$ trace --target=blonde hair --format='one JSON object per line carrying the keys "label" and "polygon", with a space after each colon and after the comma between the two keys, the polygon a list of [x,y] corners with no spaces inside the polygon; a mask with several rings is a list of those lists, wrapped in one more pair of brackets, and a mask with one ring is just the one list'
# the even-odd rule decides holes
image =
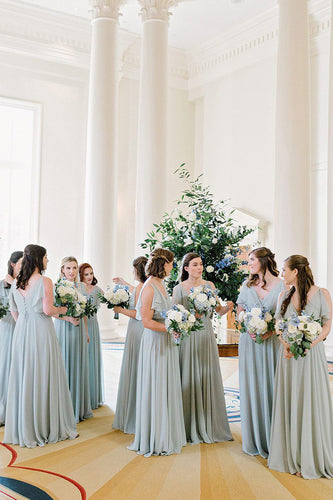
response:
{"label": "blonde hair", "polygon": [[76,284],[79,283],[79,267],[77,259],[73,256],[66,256],[68,257],[64,257],[61,262],[61,267],[60,271],[59,278],[61,278],[65,277],[63,270],[64,265],[70,262],[76,262],[77,266],[77,273],[75,278],[74,281]]}

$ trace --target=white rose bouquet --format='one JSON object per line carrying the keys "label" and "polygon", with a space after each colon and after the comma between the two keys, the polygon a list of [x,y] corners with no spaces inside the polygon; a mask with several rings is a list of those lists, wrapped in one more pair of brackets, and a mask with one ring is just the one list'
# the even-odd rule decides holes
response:
{"label": "white rose bouquet", "polygon": [[311,346],[311,344],[318,336],[322,330],[322,323],[320,319],[315,319],[313,315],[308,315],[303,311],[299,316],[294,313],[290,318],[279,320],[276,324],[276,330],[281,333],[282,340],[290,346],[290,351],[296,360],[300,357],[305,357]]}
{"label": "white rose bouquet", "polygon": [[190,310],[193,310],[200,314],[211,315],[219,304],[217,292],[208,285],[204,284],[199,286],[195,288],[191,288],[188,297]]}
{"label": "white rose bouquet", "polygon": [[[129,305],[130,294],[129,287],[124,285],[117,284],[112,288],[108,286],[106,291],[103,296],[103,294],[99,292],[98,295],[102,303],[106,303],[108,308],[111,309],[117,306],[124,307],[122,308],[128,309]],[[114,313],[114,319],[119,319],[119,313]]]}
{"label": "white rose bouquet", "polygon": [[173,307],[165,313],[162,314],[165,319],[165,323],[167,331],[171,334],[173,342],[178,346],[182,340],[193,332],[202,328],[201,321],[196,319],[194,315],[190,312],[181,304],[176,304],[178,305],[173,305]]}
{"label": "white rose bouquet", "polygon": [[3,304],[0,300],[0,318],[1,320],[4,316],[5,317],[9,310],[9,305],[7,304]]}
{"label": "white rose bouquet", "polygon": [[69,281],[64,278],[61,278],[56,282],[55,287],[55,306],[63,306],[67,307],[66,316],[78,318],[86,317],[87,298],[79,292],[75,286],[75,284]]}
{"label": "white rose bouquet", "polygon": [[240,327],[240,332],[247,332],[251,335],[255,335],[255,343],[261,344],[264,342],[263,335],[268,332],[275,332],[275,321],[274,314],[265,308],[263,307],[255,307],[250,309],[242,311],[239,313],[237,322]]}

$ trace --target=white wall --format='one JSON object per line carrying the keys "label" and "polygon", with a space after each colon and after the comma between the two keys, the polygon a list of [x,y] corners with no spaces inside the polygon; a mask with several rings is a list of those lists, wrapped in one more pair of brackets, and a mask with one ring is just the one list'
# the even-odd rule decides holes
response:
{"label": "white wall", "polygon": [[[275,103],[276,57],[243,68],[229,74],[215,82],[206,85],[203,89],[203,117],[204,127],[203,150],[203,168],[205,179],[218,199],[229,200],[231,205],[252,214],[258,219],[268,222],[267,234],[265,244],[273,247],[274,186]],[[200,98],[197,105],[202,106]]]}

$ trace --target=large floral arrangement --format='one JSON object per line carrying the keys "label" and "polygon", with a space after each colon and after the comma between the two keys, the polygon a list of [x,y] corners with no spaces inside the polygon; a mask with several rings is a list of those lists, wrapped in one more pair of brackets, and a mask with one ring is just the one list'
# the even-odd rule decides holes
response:
{"label": "large floral arrangement", "polygon": [[9,310],[9,305],[1,302],[0,300],[0,319],[1,319],[6,316]]}
{"label": "large floral arrangement", "polygon": [[202,324],[200,320],[195,318],[196,317],[181,304],[175,304],[172,308],[162,315],[165,317],[165,323],[167,331],[171,334],[172,341],[177,345],[183,340],[187,337],[193,332],[202,328]]}
{"label": "large floral arrangement", "polygon": [[244,263],[239,257],[240,253],[240,244],[245,237],[254,230],[243,226],[237,226],[232,217],[233,211],[228,209],[224,201],[215,202],[213,196],[208,187],[203,186],[200,176],[192,180],[188,171],[183,164],[175,171],[187,185],[177,202],[177,208],[170,213],[166,213],[159,224],[154,224],[154,228],[147,236],[140,246],[150,252],[159,245],[170,250],[175,254],[174,266],[167,284],[170,292],[178,282],[179,265],[184,254],[191,252],[196,252],[201,256],[204,266],[203,278],[214,283],[220,298],[236,301],[240,286],[248,274],[241,268]]}
{"label": "large floral arrangement", "polygon": [[74,283],[70,282],[64,278],[60,278],[55,285],[55,306],[66,306],[67,308],[66,316],[74,317],[79,318],[86,316],[87,298],[77,290]]}
{"label": "large floral arrangement", "polygon": [[[117,284],[112,287],[108,286],[104,294],[98,292],[98,296],[101,302],[106,304],[107,308],[111,309],[117,306],[124,307],[126,310],[129,306],[130,295],[129,286]],[[114,313],[114,319],[119,319],[119,313]]]}
{"label": "large floral arrangement", "polygon": [[247,310],[241,311],[239,315],[238,325],[240,326],[240,332],[246,332],[253,336],[256,343],[260,344],[264,342],[263,335],[269,332],[275,332],[275,322],[274,313],[263,307],[254,307]]}

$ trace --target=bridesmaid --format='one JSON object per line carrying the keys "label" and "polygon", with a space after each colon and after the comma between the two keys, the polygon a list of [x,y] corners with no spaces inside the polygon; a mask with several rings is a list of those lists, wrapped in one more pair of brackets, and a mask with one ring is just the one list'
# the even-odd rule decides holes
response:
{"label": "bridesmaid", "polygon": [[118,391],[116,411],[113,424],[113,428],[121,430],[126,433],[135,434],[136,393],[138,356],[144,327],[141,320],[136,319],[136,306],[140,292],[146,279],[145,268],[148,259],[143,256],[136,258],[133,262],[133,269],[134,279],[140,283],[133,290],[130,301],[129,309],[125,309],[121,307],[115,307],[114,311],[128,316],[129,318],[121,370]]}
{"label": "bridesmaid", "polygon": [[54,307],[53,302],[53,294],[52,283],[50,279],[42,276],[43,271],[47,268],[48,259],[45,248],[37,245],[29,245],[25,248],[22,264],[22,269],[13,284],[10,296],[10,304],[12,314],[17,323],[14,331],[12,347],[12,359],[9,380],[4,443],[18,444],[30,448],[67,439],[77,437],[76,425],[63,362],[51,315],[67,313],[66,307]]}
{"label": "bridesmaid", "polygon": [[175,453],[180,453],[182,446],[186,446],[186,438],[184,426],[178,353],[177,346],[172,344],[171,337],[166,330],[162,313],[171,308],[171,300],[168,295],[164,284],[163,279],[170,274],[173,264],[174,254],[168,250],[159,248],[152,251],[149,257],[146,269],[147,280],[142,289],[137,305],[138,317],[141,314],[144,330],[139,355],[138,368],[136,415],[135,438],[129,449],[147,457],[154,455],[169,455]]}
{"label": "bridesmaid", "polygon": [[313,315],[315,319],[322,319],[323,325],[321,334],[312,342],[310,350],[304,358],[294,359],[287,344],[281,345],[276,372],[271,435],[271,447],[267,467],[282,472],[287,472],[309,479],[324,477],[333,478],[333,415],[326,356],[323,342],[330,331],[332,320],[332,304],[329,292],[315,285],[312,273],[307,259],[300,255],[293,255],[285,259],[282,274],[286,285],[291,286],[290,290],[280,294],[277,316],[287,318],[304,310],[306,314]]}
{"label": "bridesmaid", "polygon": [[[242,445],[243,451],[251,455],[260,455],[265,458],[268,456],[272,409],[275,371],[279,347],[279,341],[274,332],[268,332],[264,337],[265,341],[261,344],[255,343],[254,338],[247,333],[242,333],[239,342],[239,372]],[[242,286],[237,300],[238,306],[237,314],[246,308],[259,307],[264,307],[275,313],[278,296],[284,288],[283,282],[278,276],[277,266],[272,252],[267,247],[260,247],[249,253],[249,260],[250,276]]]}
{"label": "bridesmaid", "polygon": [[[13,332],[15,327],[15,321],[10,311],[4,316],[0,322],[0,426],[5,424],[5,419],[6,407],[8,384],[11,360],[11,353]],[[8,262],[8,273],[4,280],[0,280],[0,300],[3,305],[8,305],[9,294],[11,289],[11,285],[18,275],[20,271],[22,262],[23,255],[23,251],[16,251],[12,253]]]}
{"label": "bridesmaid", "polygon": [[[89,338],[86,318],[80,320],[76,318],[64,316],[64,317],[55,319],[55,328],[62,354],[73,404],[75,418],[77,423],[80,421],[93,416],[91,406],[89,380],[89,359],[88,346]],[[63,259],[61,264],[60,278],[65,278],[70,282],[74,283],[80,293],[85,294],[85,284],[78,282],[78,263],[75,257],[70,256]]]}
{"label": "bridesmaid", "polygon": [[[180,366],[185,427],[187,440],[194,444],[202,442],[209,443],[231,440],[233,439],[230,430],[227,415],[216,340],[212,326],[211,318],[207,316],[200,316],[203,324],[203,329],[197,331],[180,344]],[[180,283],[173,290],[173,304],[181,304],[189,310],[188,297],[190,289],[206,284],[215,289],[213,283],[202,280],[203,265],[201,257],[195,253],[188,253],[183,258],[180,271]],[[233,308],[233,303],[228,301],[228,306],[219,305],[216,309],[217,314],[223,315]]]}
{"label": "bridesmaid", "polygon": [[[91,405],[92,409],[96,409],[104,403],[104,386],[103,367],[102,352],[99,326],[96,314],[87,319],[87,323],[89,339],[89,373],[90,391]],[[102,289],[97,286],[97,281],[92,268],[89,263],[84,263],[79,266],[79,271],[80,281],[85,284],[87,298],[91,300],[93,305],[99,308],[100,304],[98,293],[103,293]]]}

